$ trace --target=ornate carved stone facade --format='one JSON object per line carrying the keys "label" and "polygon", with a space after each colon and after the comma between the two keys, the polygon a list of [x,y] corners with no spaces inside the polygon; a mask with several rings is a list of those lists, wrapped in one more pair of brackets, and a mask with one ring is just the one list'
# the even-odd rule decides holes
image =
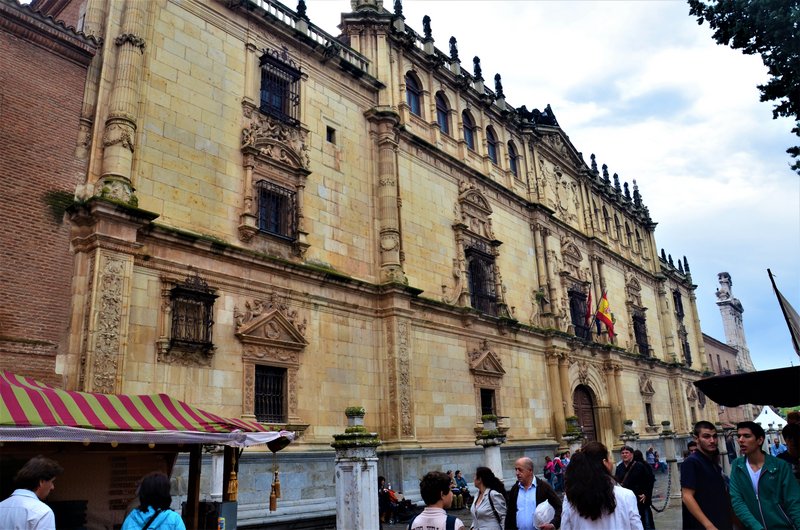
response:
{"label": "ornate carved stone facade", "polygon": [[[297,484],[320,472],[301,465],[328,448],[332,433],[342,432],[344,407],[365,406],[368,429],[382,438],[379,468],[414,496],[420,470],[441,465],[441,457],[473,462],[474,426],[490,396],[497,415],[508,419],[503,458],[509,464],[522,450],[540,456],[566,444],[566,419],[580,412],[587,434],[615,448],[625,418],[648,425],[646,403],[657,423],[668,418],[680,432],[687,432],[692,403],[685,391],[706,362],[688,266],[678,268],[655,254],[654,224],[635,184],[632,191],[593,159],[588,164],[558,124],[553,110],[510,106],[498,80],[494,92],[459,66],[457,45],[443,53],[374,0],[363,0],[341,19],[342,37],[336,40],[287,7],[269,0],[234,2],[188,0],[184,2],[128,2],[124,8],[92,11],[90,23],[115,35],[137,35],[146,46],[125,38],[90,81],[92,138],[88,158],[96,161],[80,186],[100,192],[71,210],[75,321],[63,367],[69,386],[127,393],[176,392],[191,404],[230,416],[256,416],[259,378],[266,373],[285,377],[286,385],[272,394],[286,420],[269,422],[304,432],[288,451],[298,459],[281,470]],[[197,274],[213,288],[213,356],[178,359],[165,349],[171,309],[164,299],[173,282]],[[287,490],[287,519],[332,512],[332,493],[311,487]],[[614,317],[614,336],[594,326],[593,312],[605,293]],[[267,70],[260,51],[270,49],[293,63],[284,70]],[[167,49],[209,50],[208,56],[174,60]],[[261,509],[253,503],[239,510],[251,518],[239,524],[260,525]],[[633,318],[647,310],[646,334],[637,334]],[[130,145],[116,140],[118,118],[130,134]],[[473,137],[465,136],[464,115],[474,119]],[[488,152],[489,129],[496,137],[494,162]],[[408,93],[411,79],[421,85],[418,95]],[[643,395],[639,379],[645,371],[649,382]],[[674,294],[684,301],[679,318]],[[643,335],[649,351],[639,351]]]}

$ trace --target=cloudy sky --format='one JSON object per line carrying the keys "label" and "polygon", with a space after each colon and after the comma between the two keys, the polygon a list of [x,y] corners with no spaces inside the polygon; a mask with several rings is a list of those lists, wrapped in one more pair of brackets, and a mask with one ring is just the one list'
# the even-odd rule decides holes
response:
{"label": "cloudy sky", "polygon": [[[790,119],[772,120],[771,103],[760,103],[757,86],[768,79],[762,60],[714,43],[707,25],[698,26],[683,1],[525,1],[403,0],[406,24],[422,34],[422,17],[429,14],[436,46],[447,52],[449,36],[456,36],[462,64],[471,71],[471,57],[479,55],[486,80],[500,72],[507,100],[511,105],[542,109],[550,103],[562,128],[587,160],[592,152],[624,181],[636,180],[657,227],[656,242],[674,257],[687,256],[696,287],[697,303],[704,332],[724,342],[724,333],[715,295],[718,272],[727,271],[733,278],[733,294],[742,301],[747,342],[756,368],[765,369],[799,363],[765,269],[771,268],[784,295],[800,311],[800,177],[791,171],[785,149],[795,142]],[[307,0],[310,21],[336,36],[340,12],[350,10],[350,0]],[[386,7],[392,10],[393,0],[385,0]]]}

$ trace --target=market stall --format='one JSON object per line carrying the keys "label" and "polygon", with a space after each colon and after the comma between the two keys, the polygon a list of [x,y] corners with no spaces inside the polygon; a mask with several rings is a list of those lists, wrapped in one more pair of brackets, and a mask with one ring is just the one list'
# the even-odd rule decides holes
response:
{"label": "market stall", "polygon": [[201,450],[203,446],[224,446],[223,499],[235,502],[237,483],[236,478],[238,455],[243,447],[268,443],[271,449],[282,448],[293,439],[293,432],[270,431],[258,422],[222,417],[191,406],[165,394],[147,395],[114,395],[69,391],[53,388],[29,378],[3,371],[0,375],[0,493],[5,497],[11,492],[13,475],[30,457],[40,454],[58,461],[65,469],[48,501],[63,523],[57,527],[112,530],[120,525],[125,514],[136,501],[136,486],[139,479],[148,472],[158,470],[170,473],[178,453],[189,452],[190,467],[185,508],[182,514],[188,528],[199,528],[198,515],[200,484]]}

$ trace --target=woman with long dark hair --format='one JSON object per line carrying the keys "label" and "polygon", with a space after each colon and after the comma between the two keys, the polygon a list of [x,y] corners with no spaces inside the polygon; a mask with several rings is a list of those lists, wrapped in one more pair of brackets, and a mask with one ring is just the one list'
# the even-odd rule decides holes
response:
{"label": "woman with long dark hair", "polygon": [[472,529],[477,530],[501,530],[505,527],[506,510],[506,490],[501,480],[495,476],[491,469],[487,467],[478,467],[475,474],[474,483],[479,492],[470,509],[473,518]]}
{"label": "woman with long dark hair", "polygon": [[140,506],[132,511],[126,518],[121,530],[187,530],[180,515],[170,509],[171,501],[169,477],[161,472],[151,472],[143,478],[138,490]]}
{"label": "woman with long dark hair", "polygon": [[565,472],[565,493],[561,521],[561,530],[642,530],[642,524],[637,507],[637,500],[633,492],[617,485],[611,473],[612,466],[607,448],[599,442],[589,442],[575,454]]}

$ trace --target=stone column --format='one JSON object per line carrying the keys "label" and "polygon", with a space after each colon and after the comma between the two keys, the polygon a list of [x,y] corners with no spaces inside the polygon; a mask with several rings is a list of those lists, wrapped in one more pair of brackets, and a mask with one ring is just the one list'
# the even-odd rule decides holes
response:
{"label": "stone column", "polygon": [[669,308],[668,298],[672,295],[666,288],[665,283],[661,282],[658,286],[657,302],[659,314],[659,323],[665,348],[664,353],[664,361],[673,363],[678,362],[676,347],[674,320],[673,314]]}
{"label": "stone column", "polygon": [[97,195],[136,205],[131,175],[137,125],[137,109],[140,99],[139,90],[145,46],[143,35],[145,12],[149,3],[138,0],[128,0],[124,8],[122,28],[114,43],[118,48],[113,85],[108,105],[109,111],[103,136],[103,148],[102,175],[95,191]]}
{"label": "stone column", "polygon": [[398,183],[398,171],[396,159],[396,150],[398,145],[396,128],[399,123],[399,115],[390,109],[370,109],[366,115],[372,126],[372,133],[378,149],[378,217],[380,224],[379,244],[380,252],[381,279],[383,283],[394,282],[405,283],[406,279],[402,267],[402,246],[401,242]]}
{"label": "stone column", "polygon": [[377,454],[376,449],[381,443],[376,433],[369,433],[363,425],[365,411],[363,407],[348,407],[345,412],[348,419],[348,426],[343,434],[334,435],[334,441],[331,445],[336,451],[335,468],[336,515],[336,527],[341,529],[362,530],[372,530],[379,527]]}
{"label": "stone column", "polygon": [[614,381],[618,402],[620,414],[624,406],[624,395],[621,382],[621,373],[623,369],[621,364],[617,363],[613,363],[614,373]]}
{"label": "stone column", "polygon": [[552,397],[553,403],[552,409],[553,413],[553,435],[555,439],[560,439],[562,434],[566,432],[566,416],[564,413],[564,408],[561,404],[557,402],[561,397],[562,393],[558,369],[559,355],[554,352],[548,352],[546,355],[547,368],[549,384],[549,395]]}
{"label": "stone column", "polygon": [[617,391],[615,377],[615,364],[607,360],[602,367],[606,377],[606,384],[608,389],[611,417],[612,431],[615,441],[619,431],[619,427],[622,423],[622,419],[620,416],[620,403]]}
{"label": "stone column", "polygon": [[565,417],[574,416],[574,406],[572,400],[572,395],[570,391],[571,385],[570,387],[568,371],[570,362],[569,355],[565,352],[560,357],[558,363],[558,367],[562,400],[563,408]]}
{"label": "stone column", "polygon": [[726,475],[730,476],[731,467],[728,455],[726,440],[725,435],[725,431],[722,427],[721,423],[716,423],[717,433],[717,441],[720,461],[723,471]]}

